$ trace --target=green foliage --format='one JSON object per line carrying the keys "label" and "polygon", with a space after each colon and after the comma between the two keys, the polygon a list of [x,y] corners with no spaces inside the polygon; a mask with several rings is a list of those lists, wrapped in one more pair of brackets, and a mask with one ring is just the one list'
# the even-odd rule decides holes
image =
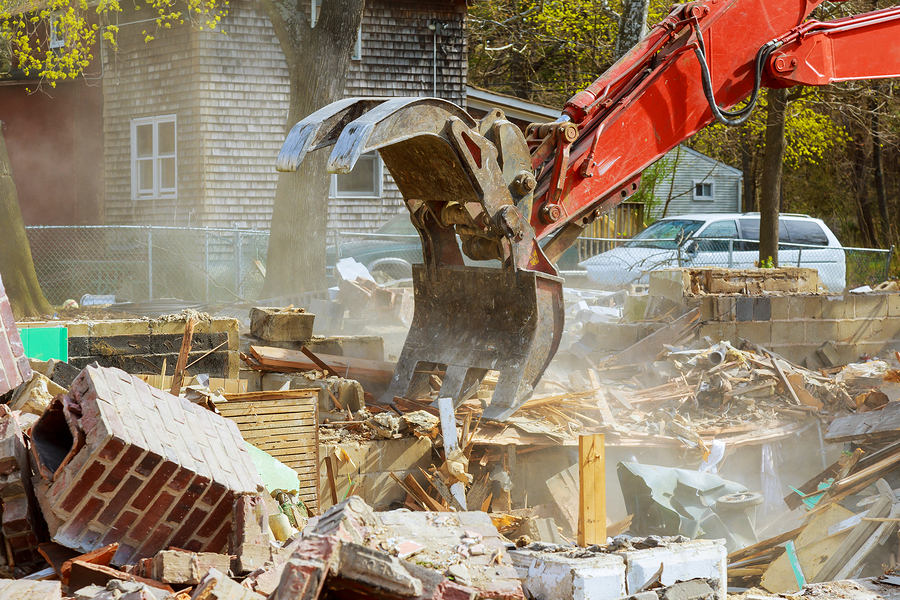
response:
{"label": "green foliage", "polygon": [[763,260],[759,264],[759,268],[770,269],[774,269],[775,267],[773,257],[770,256]]}
{"label": "green foliage", "polygon": [[665,199],[658,189],[661,183],[674,173],[675,160],[664,157],[645,169],[642,174],[640,185],[637,192],[632,195],[628,202],[638,202],[644,204],[644,227],[648,226],[653,223]]}
{"label": "green foliage", "polygon": [[[12,69],[20,68],[26,77],[39,79],[54,88],[57,81],[75,78],[83,72],[93,58],[92,49],[100,38],[111,47],[115,49],[118,29],[114,22],[124,9],[118,0],[100,0],[96,2],[85,0],[0,0],[0,56],[7,72]],[[227,13],[228,0],[188,0],[184,5],[171,0],[137,0],[133,10],[149,9],[157,28],[164,29],[189,21],[199,29],[218,29],[221,20]],[[62,43],[61,47],[51,49],[51,31]],[[152,31],[144,30],[145,42],[155,39]]]}

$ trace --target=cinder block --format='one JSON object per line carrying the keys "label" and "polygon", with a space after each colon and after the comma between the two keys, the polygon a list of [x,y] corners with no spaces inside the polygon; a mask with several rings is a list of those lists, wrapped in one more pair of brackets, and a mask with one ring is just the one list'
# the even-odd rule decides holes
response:
{"label": "cinder block", "polygon": [[154,556],[151,563],[151,571],[146,576],[166,584],[176,584],[197,585],[205,574],[213,568],[223,572],[228,572],[231,567],[231,556],[212,553],[196,553],[180,551],[164,550]]}
{"label": "cinder block", "polygon": [[570,558],[556,554],[536,552],[527,550],[516,550],[508,552],[528,597],[544,600],[611,600],[620,598],[626,594],[625,577],[625,561],[621,556],[600,554],[590,558]]}
{"label": "cinder block", "polygon": [[855,312],[855,302],[853,296],[823,296],[821,304],[821,318],[826,319],[853,319]]}
{"label": "cinder block", "polygon": [[216,569],[211,569],[194,591],[191,598],[197,600],[265,600],[265,597],[242,586]]}
{"label": "cinder block", "polygon": [[827,319],[811,319],[806,320],[805,335],[805,342],[811,344],[816,344],[820,345],[829,341],[838,341],[840,338],[839,325],[842,321]]}
{"label": "cinder block", "polygon": [[705,296],[700,299],[700,307],[701,311],[700,318],[701,321],[708,321],[718,319],[718,298],[714,296]]}
{"label": "cinder block", "polygon": [[790,307],[789,319],[818,319],[822,318],[822,306],[823,302],[827,302],[823,296],[787,296]]}
{"label": "cinder block", "polygon": [[790,311],[792,296],[770,296],[771,318],[774,321],[785,321],[791,318]]}
{"label": "cinder block", "polygon": [[[123,336],[124,335],[149,335],[151,332],[150,321],[132,320],[111,320],[109,321],[99,321],[91,323],[90,328],[89,337]],[[181,332],[183,333],[184,326],[182,322]]]}
{"label": "cinder block", "polygon": [[252,307],[250,311],[251,335],[262,340],[275,342],[284,341],[294,341],[305,342],[311,339],[315,315],[307,312],[303,309],[292,309],[268,307]]}
{"label": "cinder block", "polygon": [[771,321],[752,321],[748,322],[736,322],[735,334],[737,338],[742,338],[747,340],[764,346],[770,343],[771,339],[771,333],[772,325]]}
{"label": "cinder block", "polygon": [[662,547],[616,553],[624,556],[626,568],[625,576],[627,592],[633,594],[645,587],[661,570],[660,583],[666,587],[678,582],[701,578],[720,582],[718,595],[721,600],[726,600],[726,587],[727,578],[726,569],[727,553],[723,542],[719,540],[697,540],[679,544]]}
{"label": "cinder block", "polygon": [[377,442],[381,447],[378,457],[378,470],[383,472],[412,470],[418,467],[427,468],[431,463],[432,443],[428,438],[403,438],[396,440],[387,440]]}
{"label": "cinder block", "polygon": [[900,317],[900,292],[894,292],[886,294],[888,303],[888,316],[893,317]]}
{"label": "cinder block", "polygon": [[855,318],[880,318],[887,317],[889,313],[889,295],[885,294],[853,294],[848,297],[852,298],[854,305],[854,314]]}
{"label": "cinder block", "polygon": [[736,322],[727,322],[713,321],[701,325],[698,333],[699,337],[709,336],[714,341],[728,341],[733,343],[737,343],[737,334],[738,328]]}
{"label": "cinder block", "polygon": [[777,321],[772,321],[770,339],[772,345],[802,342],[805,340],[806,332],[806,321],[802,319],[797,320]]}

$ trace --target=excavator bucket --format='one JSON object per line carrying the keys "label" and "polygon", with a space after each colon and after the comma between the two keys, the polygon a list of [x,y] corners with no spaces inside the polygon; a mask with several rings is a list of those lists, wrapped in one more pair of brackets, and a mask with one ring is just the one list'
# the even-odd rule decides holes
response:
{"label": "excavator bucket", "polygon": [[[527,400],[556,351],[563,327],[562,280],[555,274],[522,267],[540,263],[530,252],[543,257],[533,238],[533,230],[521,213],[530,214],[530,195],[516,192],[512,180],[526,169],[530,176],[530,158],[520,132],[504,120],[493,123],[493,134],[483,135],[484,127],[454,104],[434,98],[348,99],[327,106],[298,123],[289,134],[278,157],[277,168],[283,171],[297,170],[307,152],[334,145],[328,164],[329,172],[348,173],[361,155],[377,149],[400,190],[422,239],[424,263],[413,267],[415,316],[385,399],[392,402],[395,396],[413,397],[428,391],[432,373],[443,372],[440,397],[452,397],[455,407],[470,397],[489,370],[499,371],[498,382],[483,418],[505,420]],[[465,266],[456,232],[462,237],[479,237],[472,246],[488,247],[497,253],[497,268]]]}

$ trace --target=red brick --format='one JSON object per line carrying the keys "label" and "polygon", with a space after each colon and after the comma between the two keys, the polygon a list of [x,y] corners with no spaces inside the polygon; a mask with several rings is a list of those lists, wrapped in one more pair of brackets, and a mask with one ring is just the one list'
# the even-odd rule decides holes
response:
{"label": "red brick", "polygon": [[209,483],[208,479],[200,475],[196,475],[187,490],[177,501],[175,506],[166,518],[167,522],[180,523],[186,516],[205,490]]}
{"label": "red brick", "polygon": [[149,508],[131,534],[134,539],[139,540],[144,538],[149,535],[155,525],[160,521],[175,499],[175,497],[167,492],[163,492],[155,502]]}
{"label": "red brick", "polygon": [[89,493],[94,485],[104,473],[105,467],[102,463],[95,461],[79,475],[75,484],[60,506],[60,509],[67,512],[72,512]]}
{"label": "red brick", "polygon": [[188,469],[182,467],[171,480],[168,485],[168,487],[176,491],[181,491],[185,489],[193,476],[193,472]]}
{"label": "red brick", "polygon": [[124,477],[132,468],[139,456],[143,453],[143,449],[137,446],[132,445],[127,449],[117,461],[104,481],[102,482],[97,491],[102,494],[107,494],[115,490]]}
{"label": "red brick", "polygon": [[136,548],[130,544],[119,541],[119,546],[110,564],[120,565],[127,564],[135,554]]}
{"label": "red brick", "polygon": [[125,506],[127,506],[131,498],[144,481],[134,476],[129,476],[119,490],[112,499],[106,509],[98,518],[99,522],[107,526],[111,525],[117,516]]}
{"label": "red brick", "polygon": [[140,475],[144,477],[148,477],[156,466],[160,463],[161,459],[159,455],[149,451],[147,454],[134,470]]}
{"label": "red brick", "polygon": [[32,528],[29,517],[29,503],[25,496],[11,500],[5,501],[2,507],[2,526],[3,534],[7,536],[29,532]]}
{"label": "red brick", "polygon": [[160,524],[149,538],[140,548],[132,558],[144,558],[152,556],[164,548],[166,544],[166,540],[172,535],[173,529],[165,524]]}
{"label": "red brick", "polygon": [[92,497],[86,502],[84,507],[75,517],[70,519],[64,527],[67,537],[74,539],[79,539],[87,527],[88,522],[98,514],[105,504],[103,500],[96,497]]}
{"label": "red brick", "polygon": [[202,548],[203,544],[199,541],[195,539],[187,543],[184,547],[184,549],[193,552],[200,552]]}
{"label": "red brick", "polygon": [[233,508],[233,495],[230,491],[221,501],[219,505],[214,509],[207,520],[202,527],[197,533],[200,538],[207,538],[213,534],[222,523],[230,520]]}
{"label": "red brick", "polygon": [[138,510],[143,510],[148,506],[150,502],[164,486],[172,475],[178,469],[178,465],[172,462],[165,461],[157,470],[140,491],[131,505]]}
{"label": "red brick", "polygon": [[203,550],[204,552],[227,553],[231,553],[232,549],[228,547],[231,536],[232,527],[230,522],[226,522],[222,526],[219,531],[210,541]]}
{"label": "red brick", "polygon": [[111,529],[106,534],[99,546],[105,546],[118,541],[122,538],[127,530],[138,517],[137,513],[129,511],[124,511],[119,517]]}
{"label": "red brick", "polygon": [[170,545],[177,547],[183,547],[207,516],[207,512],[198,507],[193,510],[188,518],[184,522],[175,535],[170,541]]}
{"label": "red brick", "polygon": [[225,486],[217,482],[212,482],[210,487],[206,494],[203,496],[202,501],[206,504],[211,506],[215,504],[226,490]]}

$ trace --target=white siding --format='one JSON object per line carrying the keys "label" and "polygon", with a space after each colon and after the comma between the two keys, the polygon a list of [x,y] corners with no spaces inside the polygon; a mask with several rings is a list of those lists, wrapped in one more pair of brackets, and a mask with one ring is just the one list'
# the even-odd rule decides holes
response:
{"label": "white siding", "polygon": [[[664,159],[675,166],[674,176],[664,177],[656,186],[655,195],[658,200],[651,213],[655,217],[660,217],[667,199],[671,197],[666,217],[692,213],[718,213],[741,212],[741,187],[742,175],[739,170],[685,147],[679,147],[669,152]],[[714,200],[694,200],[694,183],[711,182],[714,186]]]}

